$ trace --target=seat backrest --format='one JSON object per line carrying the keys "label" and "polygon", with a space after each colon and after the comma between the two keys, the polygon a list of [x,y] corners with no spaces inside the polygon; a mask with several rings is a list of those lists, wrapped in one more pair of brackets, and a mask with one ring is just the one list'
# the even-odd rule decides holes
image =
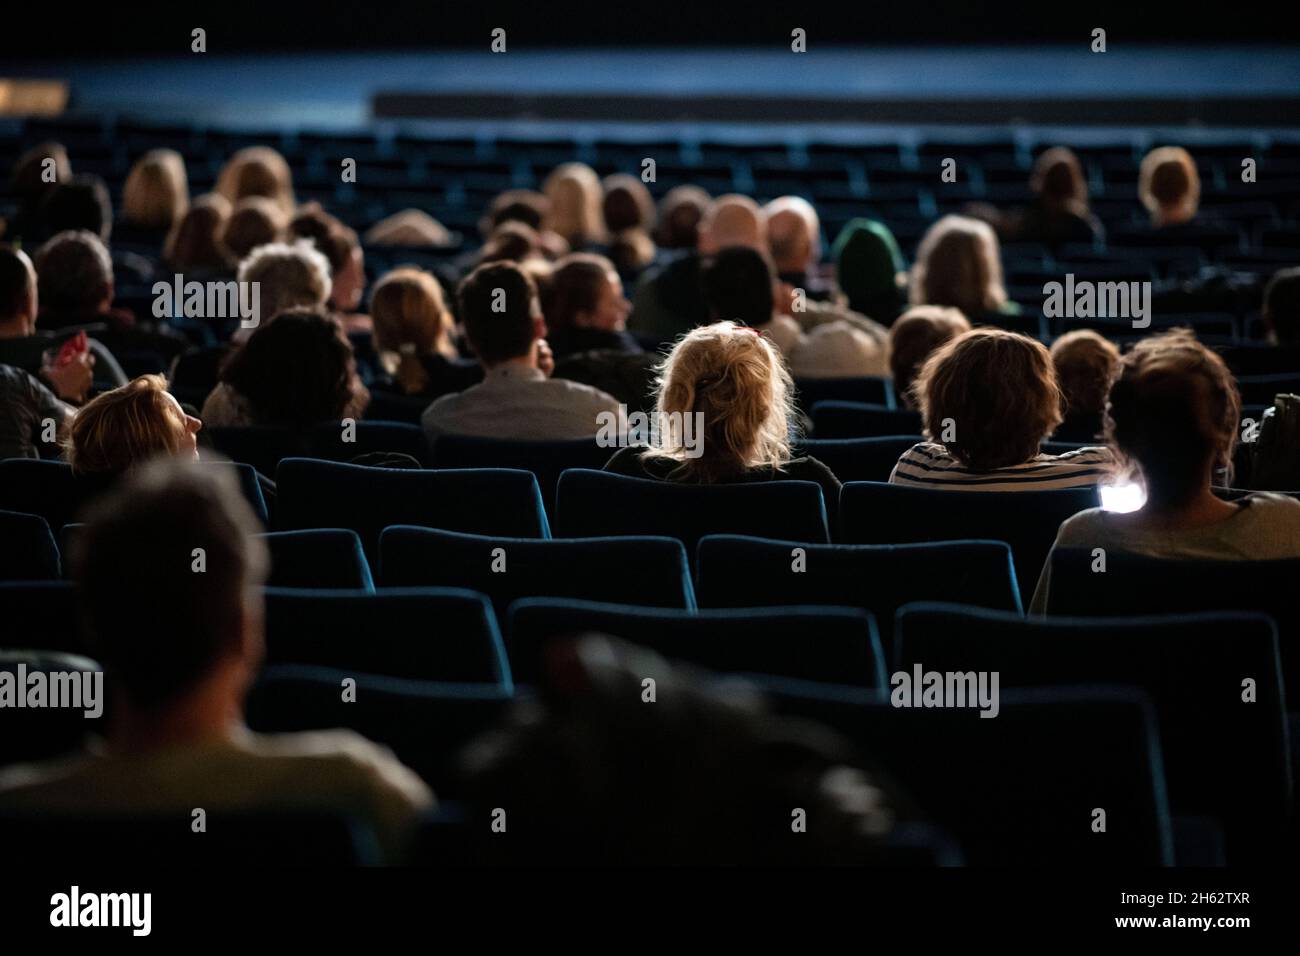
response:
{"label": "seat backrest", "polygon": [[893,408],[882,404],[838,401],[820,401],[812,409],[813,434],[818,440],[920,434],[922,425],[920,413],[914,410]]}
{"label": "seat backrest", "polygon": [[1062,548],[1054,550],[1046,610],[1049,616],[1113,615],[1122,616],[1220,611],[1255,611],[1271,615],[1277,627],[1283,680],[1293,697],[1300,696],[1300,609],[1291,590],[1300,578],[1300,558],[1263,561],[1199,561],[1164,559],[1116,551],[1106,552],[1104,573],[1093,570],[1097,560],[1087,548]]}
{"label": "seat backrest", "polygon": [[62,574],[61,555],[48,522],[38,515],[0,510],[0,580],[47,580],[60,578]]}
{"label": "seat backrest", "polygon": [[551,640],[591,632],[608,634],[711,669],[725,672],[766,674],[806,681],[819,681],[873,688],[883,686],[884,664],[874,618],[859,608],[797,607],[688,611],[555,599],[523,599],[512,605],[507,635],[512,671],[521,683],[536,683],[546,647]]}
{"label": "seat backrest", "polygon": [[387,452],[405,454],[424,464],[428,456],[428,442],[421,427],[415,424],[395,421],[362,420],[350,423],[328,423],[315,427],[308,436],[309,444],[306,456],[337,461],[349,461],[359,455]]}
{"label": "seat backrest", "polygon": [[799,379],[795,381],[795,394],[797,405],[806,411],[813,409],[820,401],[842,401],[889,405],[893,402],[892,384],[888,378],[862,376],[858,377],[814,379]]}
{"label": "seat backrest", "polygon": [[3,610],[4,628],[0,632],[0,647],[11,649],[35,649],[76,654],[85,653],[74,587],[69,580],[0,582],[0,606]]}
{"label": "seat backrest", "polygon": [[[512,696],[502,687],[478,684],[452,684],[356,674],[350,671],[299,665],[273,665],[264,669],[249,695],[246,711],[249,725],[255,732],[276,733],[348,728],[373,741],[390,747],[403,763],[421,775],[442,800],[455,795],[460,776],[456,762],[462,747],[498,720]],[[347,676],[356,679],[356,699],[345,702],[339,689]]]}
{"label": "seat backrest", "polygon": [[820,439],[801,442],[795,454],[812,456],[826,465],[841,482],[858,481],[887,481],[902,454],[924,439],[918,435],[892,435],[888,436],[838,439]]}
{"label": "seat backrest", "polygon": [[531,471],[537,479],[549,515],[554,519],[556,488],[559,477],[567,468],[582,468],[600,470],[616,450],[601,446],[595,437],[552,441],[523,441],[459,435],[442,435],[435,438],[429,460],[432,468],[510,468]]}
{"label": "seat backrest", "polygon": [[[779,711],[816,720],[845,734],[858,744],[863,759],[886,770],[914,801],[919,812],[954,836],[969,865],[1170,865],[1173,861],[1171,829],[1155,714],[1147,698],[1129,688],[1094,688],[1000,693],[998,717],[984,720],[973,709],[896,707],[887,701],[867,702],[822,694],[780,692],[774,698]],[[1096,809],[1105,810],[1105,833],[1093,831]]]}
{"label": "seat backrest", "polygon": [[[57,652],[8,650],[0,652],[0,672],[9,675],[18,694],[27,695],[29,686],[28,679],[33,674],[75,675],[81,690],[88,690],[96,699],[81,698],[82,707],[17,707],[13,701],[6,704],[3,714],[4,733],[0,733],[0,768],[15,763],[53,758],[79,749],[89,734],[103,732],[105,725],[102,668],[98,663],[83,656]],[[81,674],[93,675],[99,671],[98,688],[87,686]],[[87,716],[97,708],[98,717]]]}
{"label": "seat backrest", "polygon": [[780,481],[719,485],[696,485],[637,478],[583,469],[570,469],[560,475],[557,497],[557,537],[596,537],[608,535],[661,535],[679,538],[691,554],[700,536],[715,533],[751,533],[780,539],[824,543],[829,541],[825,508],[820,487],[814,482]]}
{"label": "seat backrest", "polygon": [[[1286,823],[1292,792],[1284,693],[1279,671],[1276,633],[1271,619],[1259,614],[1212,614],[1130,618],[1030,618],[952,605],[918,604],[900,610],[896,625],[897,659],[899,670],[998,673],[1001,688],[1100,683],[1135,686],[1148,694],[1156,707],[1172,808],[1178,813],[1215,816],[1225,824],[1231,861],[1260,858]],[[1252,681],[1249,703],[1243,682]]]}
{"label": "seat backrest", "polygon": [[382,589],[375,592],[309,589],[266,588],[266,641],[268,662],[308,664],[412,679],[478,683],[510,687],[511,677],[496,619],[485,596],[465,590],[437,588]]}
{"label": "seat backrest", "polygon": [[1276,395],[1285,393],[1292,394],[1300,393],[1300,371],[1279,374],[1243,375],[1236,377],[1242,403],[1247,404],[1257,404],[1272,405]]}
{"label": "seat backrest", "polygon": [[[66,462],[34,459],[0,459],[0,508],[37,515],[45,519],[51,529],[62,529],[64,525],[76,522],[85,505],[114,484],[111,480],[97,477],[77,477]],[[238,482],[245,498],[263,523],[267,522],[267,506],[255,472],[250,466],[223,462],[209,462],[207,467],[232,467],[236,469]]]}
{"label": "seat backrest", "polygon": [[316,527],[345,527],[359,533],[368,557],[377,564],[379,535],[386,526],[404,524],[474,533],[543,538],[550,534],[535,478],[528,472],[503,469],[454,470],[442,471],[369,467],[311,459],[288,458],[282,461],[277,471],[277,530],[292,530]]}
{"label": "seat backrest", "polygon": [[384,587],[433,586],[465,588],[489,595],[502,622],[511,602],[521,597],[566,597],[675,608],[693,608],[695,603],[685,548],[674,538],[641,536],[571,539],[530,539],[490,537],[395,525],[382,532],[380,548],[380,579]]}
{"label": "seat backrest", "polygon": [[267,585],[275,587],[373,590],[375,585],[358,534],[348,529],[327,528],[265,533],[261,536],[270,553],[271,567]]}
{"label": "seat backrest", "polygon": [[743,536],[719,535],[702,538],[697,549],[698,600],[703,608],[799,605],[836,605],[865,608],[875,616],[887,649],[890,645],[894,612],[903,605],[918,600],[946,601],[1020,613],[1021,607],[1009,546],[1000,541],[961,541],[898,545],[809,545]]}
{"label": "seat backrest", "polygon": [[1098,491],[1091,487],[1044,491],[974,492],[920,488],[886,483],[850,482],[842,489],[840,518],[843,540],[852,543],[899,543],[963,539],[987,539],[1004,541],[1010,544],[1023,603],[1027,606],[1061,523],[1075,513],[1099,505]]}

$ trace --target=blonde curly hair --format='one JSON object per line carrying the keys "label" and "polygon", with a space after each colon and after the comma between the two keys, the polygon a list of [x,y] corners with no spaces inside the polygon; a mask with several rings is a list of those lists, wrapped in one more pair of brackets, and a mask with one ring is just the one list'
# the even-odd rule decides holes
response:
{"label": "blonde curly hair", "polygon": [[645,456],[671,459],[679,463],[670,477],[707,483],[724,482],[735,478],[750,468],[768,466],[779,470],[792,458],[790,429],[794,416],[794,385],[779,350],[766,336],[754,329],[726,321],[696,328],[682,337],[659,368],[656,414],[660,423],[695,413],[702,414],[702,453],[693,459],[675,430],[662,429],[660,446],[646,451]]}

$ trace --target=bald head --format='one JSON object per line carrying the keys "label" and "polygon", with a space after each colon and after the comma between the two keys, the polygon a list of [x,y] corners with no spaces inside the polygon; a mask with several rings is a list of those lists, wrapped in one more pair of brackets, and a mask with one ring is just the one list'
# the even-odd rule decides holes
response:
{"label": "bald head", "polygon": [[810,203],[798,196],[782,196],[765,205],[763,210],[767,224],[769,249],[778,271],[782,273],[804,272],[815,264],[820,258],[820,224],[816,212]]}
{"label": "bald head", "polygon": [[0,245],[0,332],[6,336],[25,336],[33,333],[38,307],[37,280],[36,273],[30,258],[22,250]]}
{"label": "bald head", "polygon": [[722,249],[733,246],[743,246],[762,252],[766,252],[766,221],[762,210],[751,198],[737,194],[729,194],[720,197],[714,201],[707,211],[700,227],[699,251],[708,256]]}

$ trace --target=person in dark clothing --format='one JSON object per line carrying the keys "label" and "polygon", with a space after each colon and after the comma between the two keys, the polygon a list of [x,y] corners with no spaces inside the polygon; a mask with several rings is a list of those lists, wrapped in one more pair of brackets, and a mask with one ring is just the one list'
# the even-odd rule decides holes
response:
{"label": "person in dark clothing", "polygon": [[828,514],[833,524],[841,483],[824,464],[812,457],[793,457],[789,424],[794,420],[792,380],[775,345],[758,331],[726,321],[694,329],[679,342],[663,365],[656,412],[660,428],[657,446],[629,446],[618,451],[605,466],[605,470],[625,475],[669,481],[714,484],[780,480],[808,480],[820,484]]}
{"label": "person in dark clothing", "polygon": [[[29,257],[20,250],[0,245],[0,363],[21,371],[36,380],[34,384],[47,389],[63,402],[78,404],[84,399],[91,385],[93,368],[98,358],[94,348],[62,362],[58,361],[55,353],[65,337],[35,330],[39,306],[39,291],[36,273]],[[19,377],[10,376],[8,388],[13,396],[21,393],[29,398],[40,393]]]}
{"label": "person in dark clothing", "polygon": [[548,341],[557,360],[576,353],[600,349],[636,352],[642,351],[635,339],[626,332],[625,326],[630,307],[623,294],[622,282],[612,263],[603,256],[578,252],[562,259],[557,264],[542,304],[548,328]]}

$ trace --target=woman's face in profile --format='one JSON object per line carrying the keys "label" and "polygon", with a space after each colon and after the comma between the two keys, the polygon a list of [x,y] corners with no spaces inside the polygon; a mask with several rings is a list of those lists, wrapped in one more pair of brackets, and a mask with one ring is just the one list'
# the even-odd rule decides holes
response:
{"label": "woman's face in profile", "polygon": [[169,393],[165,393],[172,411],[173,417],[180,431],[179,458],[197,460],[199,456],[197,445],[197,434],[203,426],[201,420],[187,414],[177,400]]}

